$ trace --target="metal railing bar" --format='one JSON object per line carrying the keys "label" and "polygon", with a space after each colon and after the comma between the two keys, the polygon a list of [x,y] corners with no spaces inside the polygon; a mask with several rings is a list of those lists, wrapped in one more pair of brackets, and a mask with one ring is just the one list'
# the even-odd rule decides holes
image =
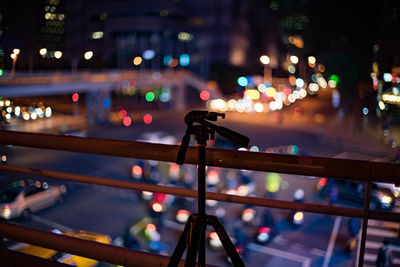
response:
{"label": "metal railing bar", "polygon": [[[376,181],[396,183],[400,183],[400,164],[363,161],[359,160],[337,159],[307,156],[286,155],[278,154],[217,149],[208,148],[206,154],[206,165],[228,168],[241,169],[249,169],[257,171],[273,172],[324,177],[329,177],[341,179],[349,179],[363,181]],[[171,162],[175,162],[179,146],[147,143],[141,142],[125,141],[90,138],[45,134],[18,132],[0,130],[0,144],[5,144],[66,151],[145,159]],[[187,153],[185,163],[192,164],[197,164],[197,148],[193,147],[189,147]]]}
{"label": "metal railing bar", "polygon": [[369,210],[370,204],[371,184],[371,182],[367,182],[364,205],[364,214],[362,224],[361,234],[360,247],[360,251],[358,257],[358,267],[362,267],[364,262],[364,257],[366,241],[368,223],[370,208]]}
{"label": "metal railing bar", "polygon": [[[116,246],[77,238],[60,234],[57,234],[11,223],[1,222],[0,220],[0,236],[10,239],[51,249],[58,251],[61,251],[101,261],[124,266],[147,266],[151,267],[156,266],[167,266],[170,258],[166,256],[149,253]],[[184,261],[182,260],[178,266],[184,266]],[[216,265],[207,265],[211,267]]]}
{"label": "metal railing bar", "polygon": [[[43,177],[47,177],[64,180],[115,187],[132,190],[141,190],[176,195],[186,197],[197,198],[197,191],[195,190],[173,187],[156,185],[134,182],[117,180],[97,177],[46,170],[22,167],[9,165],[0,165],[0,171],[16,172]],[[365,212],[363,209],[351,208],[336,206],[331,206],[307,203],[302,203],[290,201],[277,200],[255,197],[238,196],[234,195],[210,192],[206,192],[206,198],[224,202],[228,202],[240,204],[246,204],[274,208],[290,210],[301,210],[306,212],[310,212],[342,216],[363,218]],[[370,212],[370,216],[373,216],[379,220],[400,221],[400,213],[379,212]]]}

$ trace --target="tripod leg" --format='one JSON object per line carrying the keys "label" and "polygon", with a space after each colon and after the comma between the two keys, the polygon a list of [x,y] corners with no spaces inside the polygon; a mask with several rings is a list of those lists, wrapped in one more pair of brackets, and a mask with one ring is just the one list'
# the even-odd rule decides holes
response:
{"label": "tripod leg", "polygon": [[[199,247],[200,243],[201,236],[204,235],[205,231],[205,220],[203,219],[199,216],[196,216],[194,220],[194,226],[190,235],[191,236],[189,244],[188,251],[186,256],[186,260],[185,267],[191,267],[195,266],[196,262],[196,257],[201,248]],[[206,265],[205,264],[204,262],[201,266],[200,260],[199,258],[199,262],[198,266],[202,267]]]}
{"label": "tripod leg", "polygon": [[205,231],[202,231],[199,233],[200,235],[198,254],[199,262],[199,266],[205,266]]}
{"label": "tripod leg", "polygon": [[189,236],[191,233],[191,228],[193,227],[193,223],[194,219],[192,214],[188,219],[186,223],[185,227],[181,235],[177,245],[174,250],[169,262],[168,267],[173,267],[178,266],[179,263],[186,248],[186,246],[190,237]]}
{"label": "tripod leg", "polygon": [[[206,153],[206,139],[202,140],[196,135],[198,143],[198,157],[199,161],[198,166],[198,211],[199,215],[202,219],[200,223],[204,225],[204,231],[200,232],[200,243],[198,252],[199,260],[199,266],[205,266],[205,232],[206,226],[205,222],[206,218],[205,206],[206,196],[206,179],[205,181],[206,173],[206,167],[205,163]],[[198,132],[203,138],[209,136],[205,128],[200,128]]]}
{"label": "tripod leg", "polygon": [[216,216],[207,215],[207,224],[211,225],[214,228],[224,247],[224,248],[232,262],[235,267],[245,267],[245,264],[244,264],[235,247],[231,241],[228,235],[223,226],[220,222]]}

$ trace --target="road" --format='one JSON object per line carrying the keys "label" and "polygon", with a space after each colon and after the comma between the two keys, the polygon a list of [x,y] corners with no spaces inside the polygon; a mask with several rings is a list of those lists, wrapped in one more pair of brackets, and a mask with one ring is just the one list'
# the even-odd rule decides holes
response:
{"label": "road", "polygon": [[[63,203],[39,212],[27,219],[14,219],[15,222],[41,229],[80,229],[107,234],[118,243],[126,228],[136,224],[146,217],[151,217],[148,204],[142,201],[138,192],[101,186],[66,182],[68,191]],[[246,262],[247,266],[354,266],[354,255],[349,255],[344,252],[347,236],[346,225],[348,218],[309,213],[305,213],[305,222],[301,227],[295,228],[287,220],[288,210],[272,210],[280,233],[266,246],[260,246],[251,241]],[[227,118],[220,124],[251,137],[251,145],[257,145],[261,151],[268,149],[278,151],[296,144],[300,150],[314,156],[332,157],[343,152],[367,153],[377,158],[387,156],[384,152],[352,143],[348,143],[321,135],[320,131],[306,131],[301,129],[282,127],[262,123],[266,114],[254,116],[252,121],[239,120]],[[7,161],[13,165],[38,168],[124,180],[132,180],[130,169],[136,161],[132,159],[25,148],[13,147]],[[152,124],[146,125],[136,120],[131,127],[109,124],[90,127],[85,131],[89,137],[94,137],[123,140],[137,140],[143,132],[163,130],[180,139],[185,130],[182,114],[164,112],[154,115]],[[305,202],[324,203],[326,201],[315,197],[314,190],[317,181],[316,177],[309,177],[281,174],[282,185],[275,198],[285,200],[292,200],[294,191],[301,187],[305,192]],[[183,225],[176,223],[171,209],[165,216],[164,227],[161,231],[161,241],[166,245],[169,255],[173,251]],[[207,263],[229,266],[223,250],[212,250],[207,248]],[[256,195],[265,195],[265,173],[255,172],[251,175],[257,189]],[[238,212],[243,208],[238,205],[221,203],[229,213],[225,227],[229,232],[233,227],[229,222],[235,219],[234,209]],[[28,176],[5,173],[8,183],[15,179],[28,179]],[[215,208],[208,208],[211,214]],[[2,179],[3,188],[6,180]],[[36,177],[43,181],[44,177]],[[49,180],[55,183],[61,182]]]}

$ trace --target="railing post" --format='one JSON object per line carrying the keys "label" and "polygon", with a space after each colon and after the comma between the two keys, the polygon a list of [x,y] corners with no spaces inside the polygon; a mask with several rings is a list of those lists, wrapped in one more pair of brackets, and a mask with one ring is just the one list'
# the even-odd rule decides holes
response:
{"label": "railing post", "polygon": [[371,164],[370,162],[369,167],[368,180],[366,189],[363,216],[362,232],[360,246],[360,251],[358,259],[358,267],[362,267],[363,266],[366,238],[368,222],[370,210],[370,205],[371,185]]}

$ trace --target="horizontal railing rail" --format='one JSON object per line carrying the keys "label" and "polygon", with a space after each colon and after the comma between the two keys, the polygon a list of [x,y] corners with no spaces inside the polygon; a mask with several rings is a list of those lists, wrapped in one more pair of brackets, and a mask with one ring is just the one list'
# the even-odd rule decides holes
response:
{"label": "horizontal railing rail", "polygon": [[[0,171],[5,171],[21,173],[43,177],[47,177],[52,178],[76,182],[95,184],[126,189],[146,191],[162,193],[180,196],[184,197],[197,198],[197,191],[195,190],[176,187],[164,186],[134,182],[110,179],[98,177],[59,172],[49,170],[29,168],[10,165],[0,165]],[[306,203],[270,199],[255,197],[242,196],[227,194],[210,192],[206,192],[206,198],[219,201],[241,204],[253,205],[266,207],[301,211],[353,217],[363,218],[364,214],[364,210],[359,208],[352,208]],[[400,213],[396,213],[381,211],[369,211],[368,217],[374,219],[379,219],[396,222],[400,221]]]}
{"label": "horizontal railing rail", "polygon": [[[219,167],[281,173],[350,179],[361,181],[374,181],[395,183],[400,184],[400,165],[391,163],[319,157],[290,155],[218,149],[207,148],[206,155],[206,165]],[[139,142],[77,137],[56,135],[6,131],[2,130],[0,133],[0,144],[14,145],[85,153],[124,157],[156,160],[159,161],[176,162],[179,145],[168,145]],[[185,163],[190,164],[197,164],[197,147],[189,147],[186,156]]]}
{"label": "horizontal railing rail", "polygon": [[[398,164],[379,162],[305,156],[287,155],[217,149],[208,148],[206,154],[206,164],[212,166],[260,171],[347,179],[367,182],[366,197],[363,209],[341,207],[307,203],[301,203],[253,197],[248,197],[208,192],[205,198],[221,201],[261,206],[275,208],[296,210],[342,216],[363,218],[361,237],[361,244],[358,265],[362,266],[365,247],[366,231],[368,219],[373,219],[400,222],[400,213],[395,213],[369,210],[371,182],[384,182],[400,184],[400,168]],[[54,135],[4,131],[0,131],[0,144],[94,154],[171,162],[175,162],[179,148],[177,145],[166,145],[138,142]],[[158,266],[165,266],[170,258],[147,253],[141,254],[133,250],[97,243],[90,248],[97,253],[89,254],[77,248],[84,240],[62,236],[8,223],[0,222],[0,236],[72,253],[107,262],[129,266],[143,258],[143,266],[153,266],[156,261]],[[0,165],[0,171],[15,172],[85,183],[89,183],[135,190],[143,190],[196,198],[198,191],[186,189],[116,180],[90,176],[8,165]],[[188,147],[185,163],[190,164],[197,164],[197,147]],[[18,233],[27,233],[32,230],[32,239],[12,232],[16,229],[12,227],[19,227]],[[107,255],[107,258],[99,258],[96,254]],[[11,253],[3,249],[1,253]],[[49,242],[53,239],[59,241]]]}
{"label": "horizontal railing rail", "polygon": [[[40,230],[22,226],[12,223],[0,222],[0,236],[10,239],[16,240],[35,245],[86,257],[104,262],[126,266],[167,266],[169,261],[169,257],[130,249],[72,237],[70,236],[62,235]],[[185,261],[181,260],[180,266],[184,266]],[[0,255],[2,255],[2,250],[0,247]],[[211,267],[215,265],[207,265]],[[9,252],[5,249],[4,252]]]}

